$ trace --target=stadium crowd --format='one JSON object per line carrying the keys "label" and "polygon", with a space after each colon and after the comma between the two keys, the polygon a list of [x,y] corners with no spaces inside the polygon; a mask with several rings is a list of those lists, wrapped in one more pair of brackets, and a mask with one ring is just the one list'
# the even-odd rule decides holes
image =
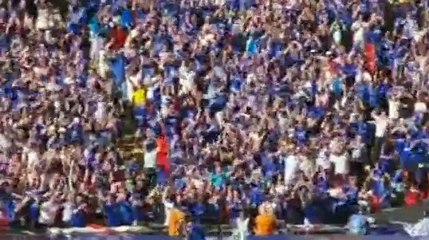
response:
{"label": "stadium crowd", "polygon": [[170,234],[176,235],[174,224],[188,214],[197,222],[229,222],[243,213],[260,216],[252,219],[257,234],[268,234],[275,230],[275,218],[291,224],[309,223],[342,223],[362,205],[375,212],[387,207],[418,204],[429,193],[428,118],[428,56],[429,44],[427,0],[248,0],[71,0],[65,13],[47,0],[2,1],[0,6],[0,215],[12,223],[28,226],[64,226],[83,227],[105,218],[108,226],[131,225],[160,220],[171,227]]}

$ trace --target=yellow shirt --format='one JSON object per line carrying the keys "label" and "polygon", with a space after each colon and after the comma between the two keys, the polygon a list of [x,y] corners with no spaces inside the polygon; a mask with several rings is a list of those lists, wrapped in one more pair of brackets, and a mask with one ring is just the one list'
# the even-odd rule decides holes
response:
{"label": "yellow shirt", "polygon": [[139,89],[134,92],[133,99],[134,105],[139,106],[141,106],[145,104],[146,102],[147,89],[144,87]]}
{"label": "yellow shirt", "polygon": [[254,228],[255,235],[262,236],[267,236],[273,234],[274,234],[276,227],[276,221],[274,216],[272,215],[264,214],[260,214],[262,215],[258,215],[255,220],[255,230]]}
{"label": "yellow shirt", "polygon": [[180,236],[181,232],[182,225],[185,219],[185,214],[181,211],[177,209],[172,209],[171,212],[169,224],[168,229],[169,236]]}

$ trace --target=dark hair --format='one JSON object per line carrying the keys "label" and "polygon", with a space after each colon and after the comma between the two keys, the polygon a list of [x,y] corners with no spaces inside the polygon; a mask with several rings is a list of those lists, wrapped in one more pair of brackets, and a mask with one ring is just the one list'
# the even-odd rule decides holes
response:
{"label": "dark hair", "polygon": [[256,223],[255,222],[255,218],[257,217],[258,213],[258,208],[251,207],[243,209],[245,218],[249,217],[249,222],[248,229],[249,231],[253,231],[254,227]]}

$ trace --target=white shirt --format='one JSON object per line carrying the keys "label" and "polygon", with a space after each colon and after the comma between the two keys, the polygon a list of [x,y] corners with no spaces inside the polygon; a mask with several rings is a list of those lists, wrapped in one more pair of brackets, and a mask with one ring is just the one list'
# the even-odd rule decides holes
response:
{"label": "white shirt", "polygon": [[215,5],[217,6],[221,6],[225,4],[225,0],[215,0]]}
{"label": "white shirt", "polygon": [[8,149],[12,145],[10,141],[5,135],[1,134],[0,135],[0,149],[4,150]]}
{"label": "white shirt", "polygon": [[76,80],[70,77],[66,77],[65,79],[64,77],[64,84],[69,85],[70,85],[76,82]]}
{"label": "white shirt", "polygon": [[233,35],[237,34],[237,33],[241,32],[241,25],[239,23],[236,23],[232,24],[232,29],[231,31]]}
{"label": "white shirt", "polygon": [[135,39],[139,34],[139,29],[135,28],[131,30],[129,36],[126,41],[125,46],[125,47],[129,48],[127,47],[130,47],[130,44],[134,38]]}
{"label": "white shirt", "polygon": [[193,71],[189,71],[186,67],[180,67],[179,72],[179,81],[181,88],[181,92],[186,93],[187,93],[193,90],[194,84],[195,73]]}
{"label": "white shirt", "polygon": [[27,153],[27,163],[28,168],[32,168],[39,164],[39,158],[37,152],[36,152],[33,150],[29,150]]}
{"label": "white shirt", "polygon": [[417,113],[423,113],[427,112],[427,107],[425,103],[421,102],[416,102],[414,106],[414,111]]}
{"label": "white shirt", "polygon": [[289,183],[290,181],[294,179],[299,166],[298,162],[298,158],[294,155],[289,155],[285,160],[285,173],[284,180],[285,178],[285,183]]}
{"label": "white shirt", "polygon": [[332,188],[328,190],[329,197],[330,196],[336,198],[340,198],[343,194],[344,196],[343,190],[340,188]]}
{"label": "white shirt", "polygon": [[49,14],[47,9],[39,9],[38,13],[38,17],[36,21],[36,28],[39,30],[47,29],[49,24]]}
{"label": "white shirt", "polygon": [[151,151],[146,151],[144,154],[144,168],[156,168],[157,152],[157,150],[155,149]]}
{"label": "white shirt", "polygon": [[277,185],[274,190],[276,191],[273,193],[278,194],[280,195],[283,194],[288,190],[286,186],[282,185]]}
{"label": "white shirt", "polygon": [[399,110],[400,102],[398,101],[390,100],[388,101],[389,109],[389,119],[395,119],[399,118]]}
{"label": "white shirt", "polygon": [[323,150],[319,152],[318,157],[316,159],[316,166],[319,167],[320,167],[325,170],[330,168],[331,164],[328,158],[325,153],[326,153],[326,149],[323,149]]}
{"label": "white shirt", "polygon": [[334,139],[330,142],[329,147],[330,152],[336,153],[341,152],[342,148],[342,145],[339,139],[337,138]]}
{"label": "white shirt", "polygon": [[152,100],[154,98],[154,94],[157,89],[160,88],[160,85],[158,81],[157,77],[146,77],[143,79],[143,83],[147,88],[147,92],[146,97],[148,100]]}
{"label": "white shirt", "polygon": [[161,112],[162,116],[166,117],[168,115],[169,111],[170,104],[172,100],[172,98],[170,96],[166,95],[162,95],[161,98]]}
{"label": "white shirt", "polygon": [[67,202],[64,207],[63,214],[62,221],[66,223],[70,221],[72,217],[73,211],[75,207],[75,205],[73,203]]}
{"label": "white shirt", "polygon": [[60,89],[61,87],[57,84],[53,82],[50,82],[46,84],[46,89],[49,91],[56,91]]}
{"label": "white shirt", "polygon": [[97,108],[94,115],[95,115],[96,119],[100,122],[106,120],[107,116],[106,111],[106,103],[101,101],[102,102],[97,102]]}
{"label": "white shirt", "polygon": [[353,36],[353,42],[356,43],[364,41],[364,29],[363,24],[359,21],[357,21],[353,23],[351,28],[354,33]]}
{"label": "white shirt", "polygon": [[49,225],[55,224],[54,223],[57,212],[58,208],[59,210],[59,205],[55,203],[52,201],[48,201],[46,202],[45,202],[41,205],[40,210],[39,223]]}
{"label": "white shirt", "polygon": [[174,203],[167,200],[164,200],[165,219],[164,225],[166,226],[168,225],[170,221],[171,211],[174,207]]}
{"label": "white shirt", "polygon": [[90,51],[90,56],[92,60],[96,60],[100,56],[100,52],[102,49],[104,45],[104,39],[100,37],[94,36],[94,37],[90,39],[91,44]]}
{"label": "white shirt", "polygon": [[355,77],[355,81],[357,82],[368,81],[366,82],[371,81],[372,81],[372,78],[370,73],[366,71],[363,70],[359,70],[356,75]]}
{"label": "white shirt", "polygon": [[109,69],[108,58],[107,59],[107,54],[105,50],[101,50],[99,51],[98,62],[98,73],[99,73],[101,77],[106,78],[106,75]]}
{"label": "white shirt", "polygon": [[329,159],[330,162],[334,164],[335,173],[338,174],[348,174],[349,170],[349,161],[348,157],[346,153],[344,153],[340,155],[330,154]]}
{"label": "white shirt", "polygon": [[376,117],[375,120],[376,129],[375,130],[375,136],[381,138],[385,136],[386,130],[388,126],[388,119],[383,117]]}

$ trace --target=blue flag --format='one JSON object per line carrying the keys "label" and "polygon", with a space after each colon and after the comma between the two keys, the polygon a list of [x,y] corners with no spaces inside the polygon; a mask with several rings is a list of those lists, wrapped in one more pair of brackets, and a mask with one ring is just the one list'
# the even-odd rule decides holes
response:
{"label": "blue flag", "polygon": [[112,61],[112,70],[114,77],[114,81],[115,79],[116,86],[121,86],[125,81],[125,74],[126,60],[125,56],[122,54],[118,54]]}
{"label": "blue flag", "polygon": [[122,11],[121,18],[121,22],[122,26],[128,28],[132,26],[133,24],[133,15],[131,10],[127,9],[126,9]]}

